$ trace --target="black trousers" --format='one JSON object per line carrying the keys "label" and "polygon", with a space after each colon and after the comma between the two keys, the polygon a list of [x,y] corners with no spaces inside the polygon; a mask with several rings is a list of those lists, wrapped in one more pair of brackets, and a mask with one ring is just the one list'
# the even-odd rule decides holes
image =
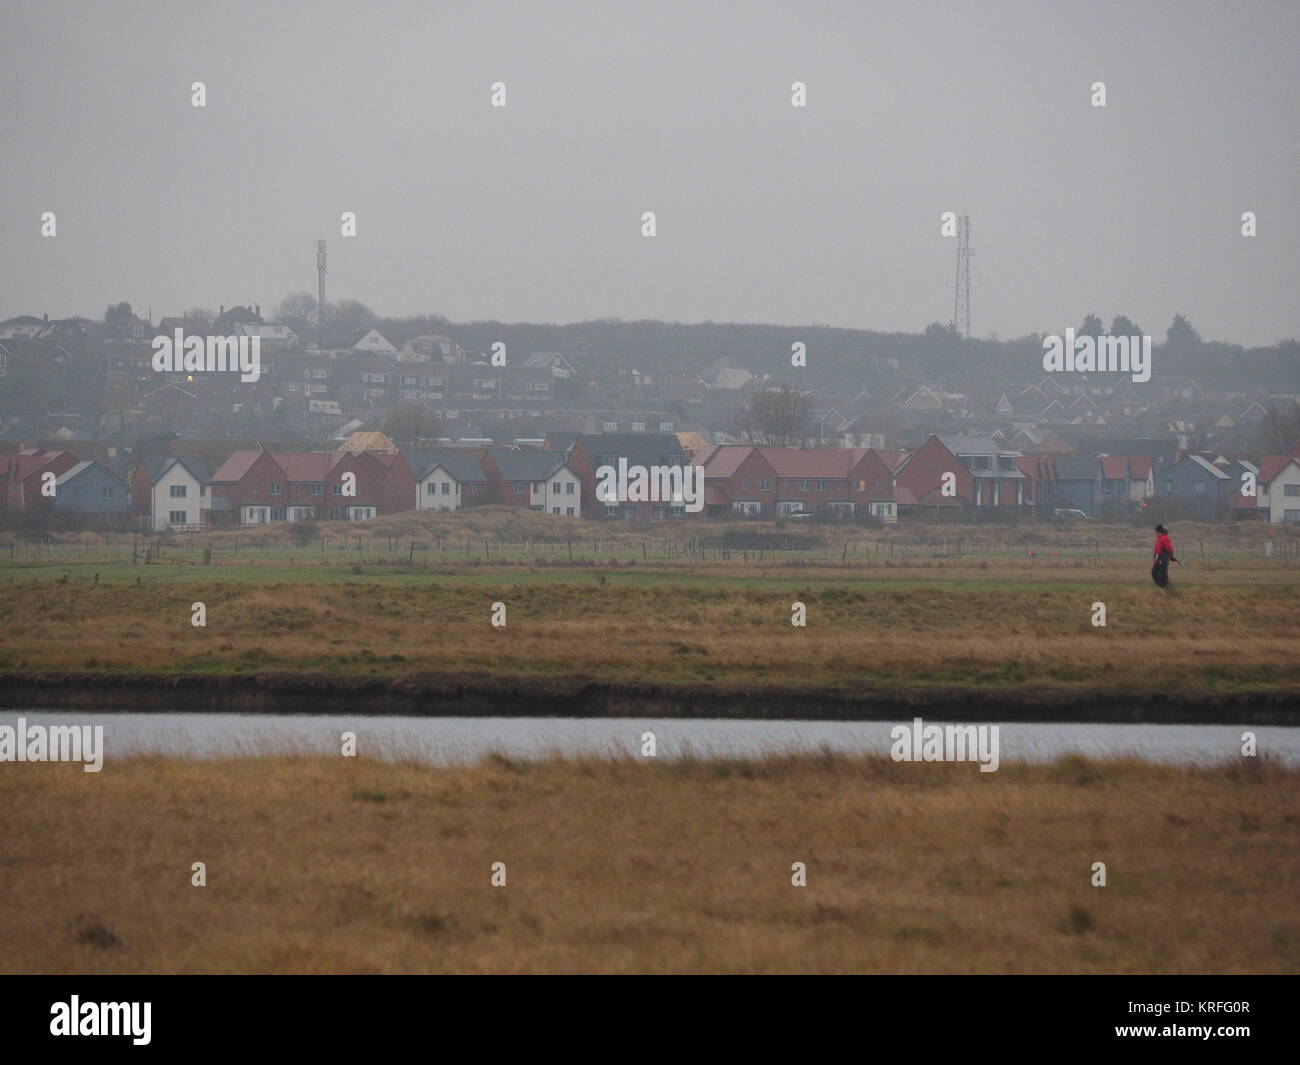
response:
{"label": "black trousers", "polygon": [[1168,584],[1168,559],[1162,557],[1153,564],[1151,575],[1154,582],[1158,587],[1165,588]]}

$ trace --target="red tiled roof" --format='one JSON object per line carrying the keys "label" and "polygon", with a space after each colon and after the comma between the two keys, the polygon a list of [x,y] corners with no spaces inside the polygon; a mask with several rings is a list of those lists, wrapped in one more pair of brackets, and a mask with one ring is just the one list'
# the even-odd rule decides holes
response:
{"label": "red tiled roof", "polygon": [[232,452],[211,477],[213,482],[238,482],[242,479],[257,459],[266,452],[251,449],[245,450],[241,449]]}
{"label": "red tiled roof", "polygon": [[1291,461],[1300,462],[1296,457],[1289,455],[1266,455],[1261,458],[1259,469],[1258,481],[1262,483],[1270,483]]}
{"label": "red tiled roof", "polygon": [[731,506],[731,500],[726,491],[719,485],[706,485],[705,494],[705,504],[711,506]]}
{"label": "red tiled roof", "polygon": [[327,452],[311,452],[307,453],[278,453],[271,455],[284,472],[289,482],[324,482],[331,468],[335,465],[337,458],[335,453]]}
{"label": "red tiled roof", "polygon": [[1148,478],[1152,471],[1152,459],[1148,456],[1133,456],[1128,458],[1132,479],[1137,480],[1144,481]]}
{"label": "red tiled roof", "polygon": [[852,462],[851,452],[846,449],[819,449],[759,448],[760,453],[769,463],[779,478],[811,478],[842,479],[847,478]]}
{"label": "red tiled roof", "polygon": [[892,473],[896,470],[907,452],[903,451],[874,449],[884,464]]}
{"label": "red tiled roof", "polygon": [[37,449],[32,451],[18,453],[16,464],[16,479],[21,480],[38,471],[62,454],[62,450],[50,451]]}
{"label": "red tiled roof", "polygon": [[1121,456],[1099,456],[1104,480],[1128,480],[1130,476],[1128,458]]}
{"label": "red tiled roof", "polygon": [[700,460],[704,467],[706,479],[731,477],[754,449],[751,445],[718,445]]}

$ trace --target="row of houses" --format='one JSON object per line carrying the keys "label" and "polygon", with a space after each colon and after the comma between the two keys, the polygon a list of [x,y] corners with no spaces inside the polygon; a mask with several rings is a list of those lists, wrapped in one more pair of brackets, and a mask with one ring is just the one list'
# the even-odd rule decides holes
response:
{"label": "row of houses", "polygon": [[[1181,504],[1195,515],[1300,522],[1300,447],[1256,461],[1189,454],[1160,466],[1148,455],[1046,456],[1007,451],[989,437],[935,434],[913,451],[871,448],[793,448],[707,443],[693,434],[548,434],[541,448],[443,448],[408,452],[386,447],[303,452],[242,447],[213,462],[196,455],[170,455],[138,461],[124,479],[99,460],[80,460],[68,450],[27,449],[0,460],[0,505],[10,511],[46,506],[133,517],[138,524],[156,531],[303,521],[356,521],[413,510],[456,510],[487,504],[536,510],[557,516],[649,521],[703,516],[871,518],[886,523],[943,511],[1078,509],[1090,517],[1122,516],[1153,502]],[[699,467],[703,498],[695,506],[685,493],[668,499],[601,499],[597,491],[599,469],[621,464],[648,469]]]}

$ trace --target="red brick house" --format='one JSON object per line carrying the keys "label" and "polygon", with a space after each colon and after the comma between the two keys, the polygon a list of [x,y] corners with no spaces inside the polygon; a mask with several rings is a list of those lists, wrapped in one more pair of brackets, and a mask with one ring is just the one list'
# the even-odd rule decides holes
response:
{"label": "red brick house", "polygon": [[716,515],[734,511],[745,516],[771,516],[775,511],[777,492],[777,474],[759,448],[748,445],[720,445],[700,453],[698,460],[704,471],[705,507],[701,514]]}
{"label": "red brick house", "polygon": [[857,503],[850,488],[850,470],[865,452],[839,449],[760,448],[760,452],[776,475],[775,514],[782,515],[807,512],[853,514]]}
{"label": "red brick house", "polygon": [[332,452],[276,453],[273,457],[285,474],[284,492],[278,507],[281,513],[270,520],[365,520],[379,516],[381,504],[382,465],[362,455],[336,450]]}
{"label": "red brick house", "polygon": [[213,474],[210,484],[210,522],[214,525],[247,525],[264,524],[274,520],[285,520],[283,516],[273,517],[274,512],[283,512],[288,475],[269,451],[242,449],[232,453]]}
{"label": "red brick house", "polygon": [[49,505],[53,497],[42,494],[42,477],[48,473],[57,478],[78,464],[78,459],[69,451],[36,448],[5,456],[0,467],[0,508],[11,511],[22,511],[32,507]]}
{"label": "red brick house", "polygon": [[[906,514],[932,508],[953,508],[972,504],[974,499],[974,477],[937,436],[931,436],[922,446],[904,457],[895,472],[897,496],[900,512]],[[955,494],[951,497],[941,494],[945,473],[952,473]]]}

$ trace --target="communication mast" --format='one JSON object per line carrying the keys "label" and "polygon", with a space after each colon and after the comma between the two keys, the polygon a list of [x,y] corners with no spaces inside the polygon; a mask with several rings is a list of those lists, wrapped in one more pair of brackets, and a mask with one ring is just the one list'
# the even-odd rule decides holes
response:
{"label": "communication mast", "polygon": [[318,347],[323,350],[326,346],[326,290],[325,277],[327,272],[326,267],[326,253],[327,243],[324,239],[316,241],[317,255],[318,285]]}
{"label": "communication mast", "polygon": [[963,209],[963,213],[958,221],[957,234],[958,239],[954,307],[952,327],[957,333],[970,338],[970,259],[972,252],[970,245],[970,219]]}

